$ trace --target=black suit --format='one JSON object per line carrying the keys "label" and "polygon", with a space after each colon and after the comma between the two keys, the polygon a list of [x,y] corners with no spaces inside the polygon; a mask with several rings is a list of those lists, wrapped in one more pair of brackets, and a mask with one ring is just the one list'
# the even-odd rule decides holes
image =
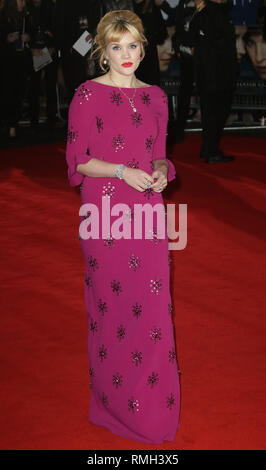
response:
{"label": "black suit", "polygon": [[202,118],[203,136],[203,141],[201,153],[205,157],[212,157],[220,154],[219,144],[222,132],[231,107],[233,94],[235,87],[236,79],[237,63],[235,33],[230,16],[230,6],[226,3],[219,4],[208,0],[204,8],[194,16],[190,26],[193,35],[195,51],[194,56],[196,83],[200,98]]}

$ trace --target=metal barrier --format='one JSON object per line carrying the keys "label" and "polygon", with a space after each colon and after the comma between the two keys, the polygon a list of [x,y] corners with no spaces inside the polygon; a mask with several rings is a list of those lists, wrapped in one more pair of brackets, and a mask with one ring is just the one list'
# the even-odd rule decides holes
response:
{"label": "metal barrier", "polygon": [[[237,83],[232,105],[232,111],[266,111],[266,83],[261,80],[239,80]],[[178,104],[178,96],[180,84],[180,79],[163,79],[161,82],[161,86],[167,94],[169,99],[169,110],[172,117],[176,119]],[[199,96],[197,93],[195,83],[190,104],[191,109],[200,109],[200,104]]]}

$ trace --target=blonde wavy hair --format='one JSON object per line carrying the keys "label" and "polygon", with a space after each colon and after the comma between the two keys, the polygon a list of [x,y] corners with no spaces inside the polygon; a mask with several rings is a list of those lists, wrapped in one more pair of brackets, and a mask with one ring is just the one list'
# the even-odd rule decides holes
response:
{"label": "blonde wavy hair", "polygon": [[148,43],[144,33],[144,28],[141,19],[133,12],[129,10],[115,10],[109,12],[103,16],[97,27],[97,33],[94,40],[94,47],[89,58],[93,59],[94,57],[98,59],[100,67],[104,72],[108,72],[109,66],[104,64],[106,47],[111,42],[119,42],[124,34],[128,32],[133,36],[136,41],[140,41],[141,54],[140,59],[142,60],[145,55],[145,48]]}

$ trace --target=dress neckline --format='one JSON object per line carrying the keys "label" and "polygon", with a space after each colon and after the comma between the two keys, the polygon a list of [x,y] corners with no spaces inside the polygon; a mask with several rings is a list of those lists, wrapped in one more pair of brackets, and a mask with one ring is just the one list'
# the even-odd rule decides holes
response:
{"label": "dress neckline", "polygon": [[[132,90],[136,88],[132,87],[121,87],[110,85],[105,84],[91,80],[87,80],[90,82],[98,84],[102,86],[108,87],[111,88],[118,88],[118,89],[120,88],[124,90]],[[151,85],[149,86],[137,87],[136,90],[139,89],[151,88],[157,85]]]}

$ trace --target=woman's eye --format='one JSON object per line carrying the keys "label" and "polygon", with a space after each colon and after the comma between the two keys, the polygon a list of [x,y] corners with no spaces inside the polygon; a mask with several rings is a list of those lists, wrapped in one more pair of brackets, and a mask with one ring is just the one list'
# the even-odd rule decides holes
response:
{"label": "woman's eye", "polygon": [[134,49],[137,47],[137,46],[133,44],[134,45],[129,46]]}
{"label": "woman's eye", "polygon": [[115,46],[114,45],[113,50],[117,50],[119,47],[120,46]]}

